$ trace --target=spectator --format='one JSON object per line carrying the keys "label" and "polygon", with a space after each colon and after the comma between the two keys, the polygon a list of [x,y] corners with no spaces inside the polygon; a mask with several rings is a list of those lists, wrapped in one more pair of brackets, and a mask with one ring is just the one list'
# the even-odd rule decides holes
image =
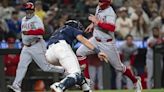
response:
{"label": "spectator", "polygon": [[10,6],[6,7],[5,6],[3,13],[3,17],[1,18],[6,19],[7,19],[7,20],[12,18],[12,14],[14,10],[15,11],[14,7]]}
{"label": "spectator", "polygon": [[63,14],[59,20],[59,25],[60,27],[64,25],[64,23],[68,20],[69,16],[66,12],[65,14]]}
{"label": "spectator", "polygon": [[5,36],[9,31],[8,27],[6,23],[3,19],[0,19],[0,42],[1,40],[6,38],[6,36]]}
{"label": "spectator", "polygon": [[[158,11],[152,11],[151,13],[152,15],[150,25],[149,29],[150,27],[149,31],[150,30],[152,30],[152,28],[157,27],[161,27],[161,18]],[[149,34],[150,35],[152,35],[152,32],[150,31]]]}
{"label": "spectator", "polygon": [[49,20],[48,16],[47,16],[43,18],[43,22],[45,30],[45,35],[44,33],[43,37],[45,41],[48,41],[49,37],[50,37],[52,32],[53,32],[53,28],[50,24],[49,26]]}
{"label": "spectator", "polygon": [[131,34],[134,38],[134,40],[142,40],[147,37],[149,36],[148,31],[148,24],[149,22],[148,21],[149,19],[147,15],[145,15],[145,14],[141,7],[138,7],[135,11],[135,13],[132,13],[131,18],[133,22],[133,27],[131,33]]}
{"label": "spectator", "polygon": [[7,24],[9,28],[9,34],[13,34],[18,38],[20,38],[21,24],[21,20],[18,19],[18,11],[14,11],[13,10],[11,19],[6,20]]}
{"label": "spectator", "polygon": [[164,9],[160,12],[161,18],[161,27],[162,37],[164,37]]}
{"label": "spectator", "polygon": [[[129,68],[133,70],[132,67],[133,69],[132,65],[134,64],[135,56],[136,56],[138,51],[137,50],[137,46],[133,43],[133,39],[132,35],[128,35],[126,36],[126,40],[120,47],[120,53],[121,59],[123,64],[127,66]],[[118,72],[117,71],[116,83],[117,89],[121,89],[122,87],[121,88],[122,84],[122,73]],[[133,88],[133,84],[131,80],[130,79],[126,77],[126,86],[128,89],[132,89]]]}
{"label": "spectator", "polygon": [[102,62],[100,61],[96,54],[92,55],[91,55],[87,57],[89,62],[89,71],[90,77],[93,82],[92,87],[90,88],[95,89],[96,87],[96,85],[98,90],[102,90],[103,88],[103,71],[102,73],[103,69]]}
{"label": "spectator", "polygon": [[132,21],[129,17],[128,19],[127,10],[125,7],[121,7],[119,10],[120,14],[120,16],[121,17],[117,18],[116,23],[116,30],[124,40],[125,36],[126,38],[126,34],[127,36],[130,32],[133,26]]}
{"label": "spectator", "polygon": [[123,1],[126,1],[124,0],[113,0],[113,3],[116,8],[118,8],[122,6],[123,6]]}
{"label": "spectator", "polygon": [[0,16],[2,19],[4,12],[4,8],[0,2],[0,9],[1,13],[0,11]]}
{"label": "spectator", "polygon": [[35,3],[35,14],[39,17],[40,17],[41,20],[43,20],[43,19],[46,15],[46,14],[42,7],[42,2],[39,0],[37,0]]}
{"label": "spectator", "polygon": [[99,0],[85,0],[85,4],[86,8],[85,12],[89,13],[94,14],[95,10],[95,8],[98,2],[97,1]]}
{"label": "spectator", "polygon": [[[148,74],[147,81],[147,88],[149,89],[153,88],[153,84],[154,86],[153,81],[153,47],[158,44],[162,43],[162,40],[160,36],[160,29],[158,27],[154,27],[152,30],[153,32],[153,36],[152,36],[147,40],[147,44],[148,48],[147,49],[146,60],[147,74]],[[162,57],[161,60],[162,62]]]}
{"label": "spectator", "polygon": [[21,20],[25,15],[26,14],[24,10],[23,12],[22,5],[19,3],[18,3],[14,5],[16,11],[17,9],[18,13],[18,19],[20,19]]}
{"label": "spectator", "polygon": [[44,81],[42,80],[37,80],[34,85],[34,92],[46,92],[45,85]]}
{"label": "spectator", "polygon": [[85,4],[84,0],[78,0],[76,6],[76,12],[83,13],[85,13]]}
{"label": "spectator", "polygon": [[[6,76],[15,77],[16,73],[17,66],[19,61],[19,55],[18,54],[14,55],[16,54],[8,54],[4,56],[5,71]],[[9,37],[8,39],[7,37],[8,48],[11,49],[16,48],[14,47],[15,39],[14,37]]]}

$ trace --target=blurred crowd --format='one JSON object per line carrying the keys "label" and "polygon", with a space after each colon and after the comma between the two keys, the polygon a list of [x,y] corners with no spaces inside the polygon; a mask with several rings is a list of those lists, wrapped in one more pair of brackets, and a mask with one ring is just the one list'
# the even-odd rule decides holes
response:
{"label": "blurred crowd", "polygon": [[[116,25],[116,30],[115,35],[117,40],[125,40],[128,34],[133,36],[132,40],[141,41],[147,41],[147,40],[153,33],[153,29],[156,28],[160,33],[160,37],[164,37],[164,0],[113,0],[112,5],[114,9],[117,14]],[[61,26],[63,26],[65,21],[69,19],[76,19],[80,20],[85,27],[90,23],[87,19],[87,18],[89,14],[94,14],[96,6],[98,2],[98,0],[31,0],[29,1],[35,2],[35,14],[39,16],[43,21],[45,27],[46,35],[45,33],[44,38],[47,42],[53,30],[54,31]],[[10,47],[10,44],[14,44],[14,47],[18,48],[22,48],[19,42],[21,42],[21,18],[25,16],[25,12],[23,8],[23,4],[29,0],[2,0],[0,3],[0,39],[1,45],[0,47],[3,48]],[[95,72],[97,71],[101,71],[100,73],[102,74],[102,64],[98,63],[99,64],[89,64],[91,65],[91,70],[93,76],[99,76],[96,81],[103,80],[102,79],[102,76],[98,73],[97,73],[92,72],[94,70]],[[97,86],[99,89],[103,89],[102,84],[102,81],[99,82],[101,82]],[[3,42],[7,42],[8,46],[4,46]],[[97,67],[99,68],[95,69],[92,66]],[[19,56],[13,56],[16,58]],[[14,43],[19,43],[17,44]]]}
{"label": "blurred crowd", "polygon": [[[123,40],[127,34],[131,34],[134,38],[134,40],[145,40],[150,36],[152,35],[152,28],[155,27],[159,27],[164,34],[164,5],[163,7],[164,1],[162,0],[113,0],[112,6],[113,6],[118,17],[116,21],[116,38],[119,40]],[[89,14],[93,14],[95,12],[95,8],[98,2],[98,0],[46,0],[48,1],[42,0],[32,0],[30,1],[35,2],[35,12],[43,21],[45,26],[46,34],[44,37],[46,41],[47,40],[52,32],[57,28],[63,25],[66,20],[69,19],[76,19],[80,20],[86,27],[89,23],[90,22],[86,20]],[[5,1],[5,0],[0,3],[0,41],[5,40],[10,36],[14,36],[16,39],[20,39],[21,41],[20,31],[21,33],[21,19],[24,15],[25,17],[25,12],[22,7],[24,3],[28,1],[29,0],[14,0],[10,1],[10,0]]]}

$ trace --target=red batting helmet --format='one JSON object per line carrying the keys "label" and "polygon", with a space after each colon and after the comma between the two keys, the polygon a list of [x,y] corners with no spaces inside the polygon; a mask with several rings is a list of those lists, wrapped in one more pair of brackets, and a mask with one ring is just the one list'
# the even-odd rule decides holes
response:
{"label": "red batting helmet", "polygon": [[34,10],[34,8],[35,8],[33,3],[31,2],[27,2],[24,6],[25,10]]}
{"label": "red batting helmet", "polygon": [[111,4],[111,0],[99,0],[100,3],[104,3],[101,5],[100,6],[101,9],[105,9]]}

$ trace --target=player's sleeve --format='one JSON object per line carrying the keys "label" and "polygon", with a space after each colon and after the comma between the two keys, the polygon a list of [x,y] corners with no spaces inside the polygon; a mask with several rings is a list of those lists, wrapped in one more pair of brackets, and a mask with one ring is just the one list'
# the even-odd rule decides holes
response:
{"label": "player's sleeve", "polygon": [[98,25],[99,27],[103,29],[108,31],[113,32],[115,31],[115,25],[116,17],[113,15],[107,15],[106,17],[105,15],[105,20],[99,22]]}
{"label": "player's sleeve", "polygon": [[80,30],[73,29],[72,32],[73,32],[73,36],[76,38],[78,35],[82,35],[84,33]]}

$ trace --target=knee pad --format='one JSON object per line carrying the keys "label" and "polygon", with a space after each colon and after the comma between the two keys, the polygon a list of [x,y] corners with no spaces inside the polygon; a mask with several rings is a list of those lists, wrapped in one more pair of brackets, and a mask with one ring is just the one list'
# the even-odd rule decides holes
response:
{"label": "knee pad", "polygon": [[74,85],[82,82],[82,78],[80,73],[73,73],[71,74],[70,74],[67,76],[62,80],[60,82],[65,88],[66,89],[71,87],[74,86]]}

